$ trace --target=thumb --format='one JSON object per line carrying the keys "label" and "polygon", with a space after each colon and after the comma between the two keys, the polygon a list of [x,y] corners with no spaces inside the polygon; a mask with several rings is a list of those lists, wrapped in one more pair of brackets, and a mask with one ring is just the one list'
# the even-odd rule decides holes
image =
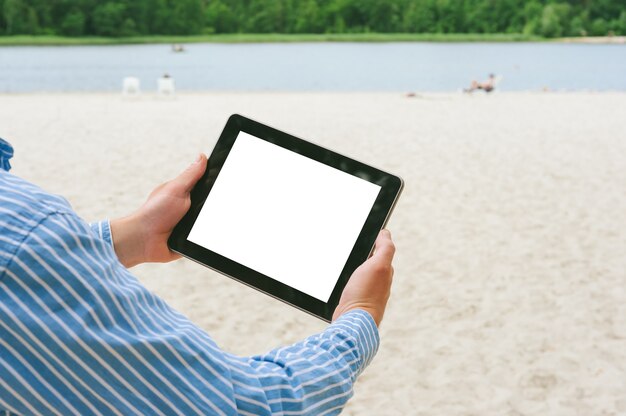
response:
{"label": "thumb", "polygon": [[193,187],[202,176],[205,172],[207,165],[207,157],[202,153],[200,153],[194,162],[190,165],[177,177],[172,181],[177,187],[185,192],[190,192]]}
{"label": "thumb", "polygon": [[372,258],[376,259],[385,263],[391,264],[395,253],[395,246],[391,238],[391,234],[388,230],[384,229],[379,234],[376,240],[375,245],[375,250]]}

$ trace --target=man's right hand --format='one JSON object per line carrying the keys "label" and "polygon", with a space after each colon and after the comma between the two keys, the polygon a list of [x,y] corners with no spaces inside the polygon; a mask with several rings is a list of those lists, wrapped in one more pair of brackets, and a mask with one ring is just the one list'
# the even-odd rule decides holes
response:
{"label": "man's right hand", "polygon": [[351,310],[360,309],[370,313],[377,325],[380,326],[389,296],[394,271],[392,266],[392,262],[395,251],[395,247],[388,230],[382,230],[376,241],[374,254],[358,268],[354,272],[344,290],[339,303],[333,315],[333,321],[343,314]]}
{"label": "man's right hand", "polygon": [[207,157],[201,153],[192,164],[174,179],[159,186],[153,191],[140,209],[127,217],[111,220],[111,232],[116,253],[121,263],[128,268],[144,262],[169,262],[181,257],[169,249],[167,241],[174,228],[187,212],[191,204],[190,193],[195,184],[203,175],[207,167]]}

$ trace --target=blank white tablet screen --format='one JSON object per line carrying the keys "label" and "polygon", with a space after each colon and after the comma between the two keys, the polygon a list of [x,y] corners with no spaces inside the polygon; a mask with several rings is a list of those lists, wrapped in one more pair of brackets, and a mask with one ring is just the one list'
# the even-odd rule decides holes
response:
{"label": "blank white tablet screen", "polygon": [[281,282],[322,301],[327,302],[381,188],[374,184],[265,141],[244,132],[240,132],[189,235],[188,240]]}

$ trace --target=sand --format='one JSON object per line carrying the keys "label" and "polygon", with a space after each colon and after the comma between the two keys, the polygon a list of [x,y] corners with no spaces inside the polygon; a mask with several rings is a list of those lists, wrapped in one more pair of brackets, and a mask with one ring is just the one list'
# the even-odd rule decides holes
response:
{"label": "sand", "polygon": [[592,37],[571,37],[561,38],[557,40],[558,42],[571,43],[594,44],[626,44],[626,36],[594,36]]}
{"label": "sand", "polygon": [[[237,111],[403,176],[407,186],[389,225],[398,247],[393,295],[381,330],[382,344],[378,356],[357,383],[355,396],[344,413],[349,415],[626,415],[626,93],[499,93],[492,95],[433,94],[411,99],[398,94],[266,93],[187,93],[170,100],[147,95],[127,100],[116,94],[0,95],[0,134],[15,145],[14,173],[66,197],[87,221],[123,215],[138,207],[153,187],[177,174],[201,151],[209,152],[229,114]],[[240,354],[261,353],[272,347],[293,342],[325,328],[320,321],[191,262],[183,260],[167,265],[143,265],[133,271],[149,287],[211,334],[222,348]]]}

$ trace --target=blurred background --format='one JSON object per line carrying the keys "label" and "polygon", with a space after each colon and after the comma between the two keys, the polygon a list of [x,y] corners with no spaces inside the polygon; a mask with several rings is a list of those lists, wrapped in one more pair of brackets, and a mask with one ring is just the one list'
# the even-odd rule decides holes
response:
{"label": "blurred background", "polygon": [[[404,177],[406,188],[388,225],[398,246],[393,294],[381,330],[382,343],[378,356],[358,381],[345,415],[626,415],[626,65],[626,5],[625,1],[359,0],[0,0],[0,135],[14,146],[13,173],[67,198],[77,212],[89,221],[126,215],[138,207],[154,187],[180,173],[200,152],[210,153],[230,113],[240,113]],[[259,354],[277,346],[299,340],[326,327],[321,321],[191,262],[182,260],[166,265],[142,265],[132,270],[144,284],[205,329],[223,349],[242,355]]]}
{"label": "blurred background", "polygon": [[[126,0],[108,1],[86,0],[0,0],[0,35],[0,44],[14,47],[0,49],[0,92],[69,91],[117,91],[124,77],[137,76],[147,90],[155,89],[155,80],[167,72],[181,90],[388,91],[456,91],[467,86],[472,79],[482,79],[492,72],[503,78],[502,88],[509,90],[626,90],[624,45],[626,32],[626,3],[613,0],[583,1],[491,1],[393,0],[382,2],[370,0],[169,0]],[[41,45],[66,45],[61,47],[36,48]]]}

